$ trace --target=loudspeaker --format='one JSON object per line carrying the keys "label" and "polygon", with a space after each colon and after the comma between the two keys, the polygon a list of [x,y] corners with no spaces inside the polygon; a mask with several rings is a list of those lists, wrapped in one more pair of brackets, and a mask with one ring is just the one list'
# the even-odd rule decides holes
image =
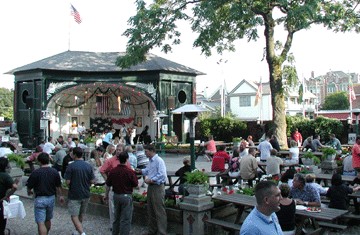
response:
{"label": "loudspeaker", "polygon": [[168,96],[167,105],[168,105],[168,109],[173,110],[171,109],[175,109],[175,97],[173,96]]}

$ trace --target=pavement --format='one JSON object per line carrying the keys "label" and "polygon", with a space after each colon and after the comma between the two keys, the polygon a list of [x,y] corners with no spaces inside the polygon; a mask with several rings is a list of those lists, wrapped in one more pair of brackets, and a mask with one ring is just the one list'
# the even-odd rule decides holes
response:
{"label": "pavement", "polygon": [[[25,218],[23,219],[18,218],[8,219],[7,226],[11,235],[32,235],[37,234],[37,227],[34,218],[33,203],[33,199],[27,195],[25,186],[22,189],[17,191],[15,194],[20,196],[20,199],[23,203],[25,208],[26,214]],[[70,217],[67,211],[67,208],[62,206],[57,205],[54,211],[54,216],[52,222],[52,226],[49,235],[71,235],[75,230]],[[88,235],[102,235],[111,234],[109,227],[109,218],[87,214],[83,222],[84,228],[84,232]],[[166,154],[161,156],[164,160],[168,171],[169,170],[176,170],[183,166],[182,161],[184,157],[189,155],[179,154]],[[211,167],[211,162],[206,161],[204,157],[200,156],[196,162],[196,167],[199,169],[204,169],[209,172]],[[133,224],[131,232],[132,235],[139,235],[147,232],[147,228],[145,224]],[[22,180],[24,185],[27,180],[25,175]],[[140,192],[146,190],[146,188],[140,188]],[[141,185],[140,181],[139,185]]]}

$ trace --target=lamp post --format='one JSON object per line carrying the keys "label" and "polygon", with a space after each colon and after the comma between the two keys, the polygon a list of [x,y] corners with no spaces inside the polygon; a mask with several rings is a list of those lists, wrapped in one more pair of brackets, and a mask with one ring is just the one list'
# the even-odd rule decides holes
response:
{"label": "lamp post", "polygon": [[193,104],[188,104],[172,111],[172,113],[183,113],[190,121],[190,131],[189,135],[190,145],[191,167],[192,170],[196,169],[195,168],[195,147],[194,143],[195,135],[195,123],[199,112],[209,111],[208,110],[200,106]]}
{"label": "lamp post", "polygon": [[352,112],[356,117],[356,135],[360,134],[359,133],[359,119],[360,109],[353,109]]}

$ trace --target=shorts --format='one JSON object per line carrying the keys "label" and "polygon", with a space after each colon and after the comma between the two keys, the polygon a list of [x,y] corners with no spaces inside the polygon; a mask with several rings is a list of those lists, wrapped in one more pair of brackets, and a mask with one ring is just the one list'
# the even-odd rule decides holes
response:
{"label": "shorts", "polygon": [[87,199],[75,200],[69,200],[68,205],[68,211],[71,216],[79,216],[85,214],[86,211],[88,206],[89,200],[89,198],[85,198]]}
{"label": "shorts", "polygon": [[39,196],[35,198],[34,203],[34,208],[35,222],[38,223],[49,221],[53,218],[53,211],[55,204],[55,195],[51,196]]}

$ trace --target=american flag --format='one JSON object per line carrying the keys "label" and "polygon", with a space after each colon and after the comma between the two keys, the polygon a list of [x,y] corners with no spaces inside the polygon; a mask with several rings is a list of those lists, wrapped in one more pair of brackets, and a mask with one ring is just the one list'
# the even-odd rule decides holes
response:
{"label": "american flag", "polygon": [[96,96],[96,113],[99,114],[107,114],[109,109],[109,97],[107,96]]}
{"label": "american flag", "polygon": [[74,16],[75,23],[76,21],[79,25],[82,21],[79,13],[73,5],[71,3],[71,15]]}
{"label": "american flag", "polygon": [[349,88],[348,86],[349,90],[349,101],[350,103],[355,100],[356,100],[356,96],[354,91],[353,84],[351,78],[349,78]]}
{"label": "american flag", "polygon": [[258,106],[256,105],[261,102],[262,94],[262,83],[260,79],[260,85],[259,83],[258,89],[256,95],[255,102],[254,106]]}

